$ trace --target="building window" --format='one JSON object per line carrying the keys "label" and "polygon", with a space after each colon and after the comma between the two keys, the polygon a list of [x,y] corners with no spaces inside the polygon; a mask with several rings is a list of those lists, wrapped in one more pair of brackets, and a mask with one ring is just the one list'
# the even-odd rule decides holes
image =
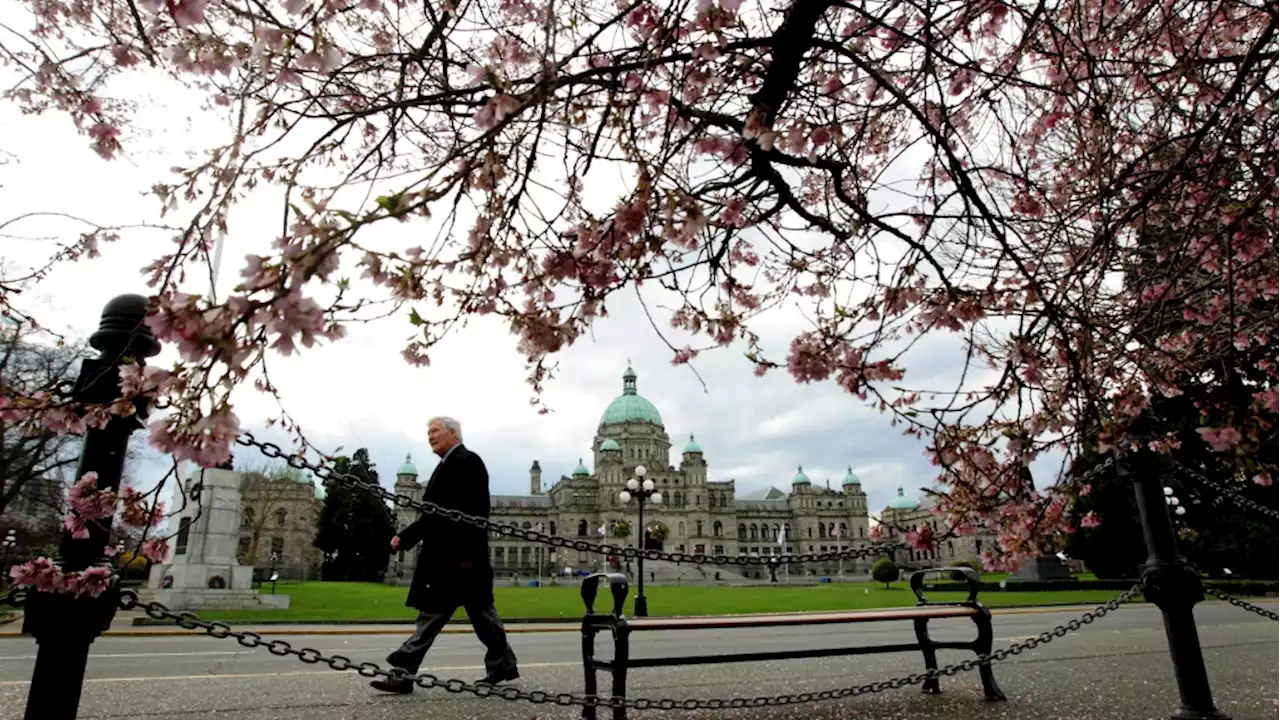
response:
{"label": "building window", "polygon": [[713,524],[713,537],[721,537],[723,532],[722,522],[716,520]]}
{"label": "building window", "polygon": [[720,503],[721,507],[728,507],[727,494],[722,492],[720,495]]}
{"label": "building window", "polygon": [[550,534],[554,536],[557,532],[556,522],[553,521],[549,523]]}
{"label": "building window", "polygon": [[724,555],[724,546],[720,545],[713,546],[713,554],[718,555]]}
{"label": "building window", "polygon": [[521,565],[528,566],[532,563],[530,561],[531,557],[531,548],[527,546],[521,547]]}
{"label": "building window", "polygon": [[695,554],[705,554],[705,545],[701,544],[696,544],[694,549]]}
{"label": "building window", "polygon": [[696,520],[696,530],[695,537],[703,537],[703,520]]}
{"label": "building window", "polygon": [[283,556],[284,550],[284,537],[276,536],[271,538],[271,553],[279,559]]}
{"label": "building window", "polygon": [[843,538],[847,537],[847,528],[845,523],[839,523],[839,537]]}
{"label": "building window", "polygon": [[578,528],[578,536],[582,537],[587,535],[587,521],[584,519],[579,521]]}
{"label": "building window", "polygon": [[501,547],[497,547],[494,551],[494,558],[495,565],[500,566],[505,565],[505,548]]}
{"label": "building window", "polygon": [[677,507],[683,507],[683,498],[681,492],[676,492],[674,495],[674,505]]}
{"label": "building window", "polygon": [[756,540],[758,536],[758,527],[753,523],[750,527],[750,540]]}
{"label": "building window", "polygon": [[858,528],[859,532],[859,538],[861,538],[865,537],[865,528],[861,526]]}
{"label": "building window", "polygon": [[284,527],[287,521],[287,511],[284,509],[279,509],[275,514],[276,523],[277,527]]}
{"label": "building window", "polygon": [[175,555],[182,555],[186,553],[189,541],[189,537],[191,521],[191,517],[183,517],[179,523],[179,528],[175,545]]}
{"label": "building window", "polygon": [[678,524],[678,537],[683,538],[685,537],[685,523],[681,520]]}
{"label": "building window", "polygon": [[818,525],[819,535],[819,539],[826,539],[826,529],[825,525]]}
{"label": "building window", "polygon": [[738,527],[738,540],[745,540],[747,537],[747,529],[745,524],[740,523]]}
{"label": "building window", "polygon": [[254,507],[246,507],[242,517],[242,527],[248,527],[253,524],[255,517]]}
{"label": "building window", "polygon": [[701,496],[699,495],[695,495],[695,506],[700,508],[701,504]]}

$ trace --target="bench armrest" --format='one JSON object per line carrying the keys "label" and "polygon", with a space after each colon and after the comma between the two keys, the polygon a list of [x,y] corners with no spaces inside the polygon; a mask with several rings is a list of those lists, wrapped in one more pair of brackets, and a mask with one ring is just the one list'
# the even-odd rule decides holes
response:
{"label": "bench armrest", "polygon": [[933,568],[921,570],[912,574],[909,581],[911,589],[920,604],[929,604],[923,593],[923,582],[926,575],[930,574],[959,576],[965,580],[968,585],[969,596],[965,602],[970,603],[975,603],[980,589],[980,577],[972,568],[961,566],[962,567]]}
{"label": "bench armrest", "polygon": [[611,614],[615,617],[621,617],[629,588],[626,577],[622,574],[595,573],[584,578],[581,587],[581,594],[588,616],[595,614],[594,606],[600,581],[607,579],[613,600],[613,606]]}

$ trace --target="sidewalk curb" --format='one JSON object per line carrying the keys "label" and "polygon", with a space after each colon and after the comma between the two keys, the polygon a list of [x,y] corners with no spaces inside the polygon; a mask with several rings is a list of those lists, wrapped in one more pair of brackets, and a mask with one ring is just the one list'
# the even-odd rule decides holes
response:
{"label": "sidewalk curb", "polygon": [[[402,635],[412,631],[412,623],[401,623],[397,626],[391,626],[390,620],[379,623],[365,624],[355,623],[340,625],[333,628],[300,628],[286,624],[272,625],[243,624],[261,635]],[[180,628],[176,626],[153,625],[155,629],[115,629],[102,633],[101,637],[126,638],[169,638],[206,634],[201,630]],[[569,624],[562,620],[555,623],[506,623],[507,634],[538,633],[578,633],[582,626],[576,620]],[[991,610],[991,615],[1043,615],[1052,612],[1090,611],[1097,605],[1053,605],[1032,607],[999,607]],[[458,623],[439,631],[445,634],[471,634],[471,626],[465,623]],[[0,638],[13,638],[22,637],[22,633],[11,630],[0,630]],[[1152,605],[1148,602],[1131,602],[1122,607],[1134,606],[1145,607]],[[714,618],[713,614],[704,618]],[[804,615],[797,611],[795,615]]]}
{"label": "sidewalk curb", "polygon": [[[387,627],[386,623],[365,625],[353,624],[329,628],[302,628],[280,625],[278,630],[271,626],[245,624],[244,627],[253,627],[255,632],[263,636],[283,636],[402,635],[411,632],[412,622],[406,622],[397,627]],[[1092,604],[1074,604],[1072,605],[1012,607],[990,609],[993,616],[1010,615],[1032,615],[1093,610],[1099,606]],[[180,637],[205,634],[201,630],[170,627],[155,630],[137,629],[108,630],[101,636],[110,637]],[[571,623],[511,623],[506,625],[506,632],[510,634],[576,632],[580,631],[580,626],[576,621]],[[443,634],[471,634],[471,627],[464,623],[442,629]],[[1122,605],[1119,609],[1155,607],[1150,602],[1132,602]],[[0,638],[22,637],[22,632],[0,630]],[[1220,601],[1205,601],[1217,604],[1226,602]],[[1276,601],[1273,597],[1262,602]]]}

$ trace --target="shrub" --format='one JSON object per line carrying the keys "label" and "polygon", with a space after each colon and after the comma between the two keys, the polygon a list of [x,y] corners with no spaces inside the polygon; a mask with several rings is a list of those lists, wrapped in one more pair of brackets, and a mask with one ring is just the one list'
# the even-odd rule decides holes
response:
{"label": "shrub", "polygon": [[950,567],[967,567],[972,569],[976,572],[980,574],[984,571],[982,564],[980,562],[973,560],[957,560],[950,563]]}
{"label": "shrub", "polygon": [[874,563],[871,570],[871,578],[878,582],[884,582],[887,590],[891,582],[896,581],[900,575],[899,569],[893,561],[886,558],[882,558]]}

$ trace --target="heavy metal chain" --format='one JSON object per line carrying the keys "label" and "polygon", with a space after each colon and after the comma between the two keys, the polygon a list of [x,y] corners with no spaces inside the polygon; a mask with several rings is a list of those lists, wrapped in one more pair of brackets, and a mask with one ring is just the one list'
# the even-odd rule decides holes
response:
{"label": "heavy metal chain", "polygon": [[1178,469],[1184,474],[1197,482],[1217,491],[1220,495],[1240,506],[1250,509],[1274,519],[1280,519],[1280,513],[1259,503],[1234,492],[1225,486],[1192,469],[1179,465]]}
{"label": "heavy metal chain", "polygon": [[584,540],[573,540],[533,530],[515,527],[388,491],[379,485],[367,483],[350,474],[339,472],[328,466],[312,463],[297,455],[283,450],[275,443],[258,441],[249,432],[237,437],[236,442],[243,446],[257,448],[265,457],[283,460],[293,468],[309,471],[323,481],[329,479],[376,495],[400,507],[413,508],[428,514],[440,516],[454,522],[469,524],[506,537],[575,550],[633,559],[642,557],[646,559],[695,564],[779,566],[783,563],[811,563],[872,557],[908,547],[903,542],[894,541],[877,543],[865,548],[849,548],[819,553],[788,554],[762,557],[697,554],[591,543]]}
{"label": "heavy metal chain", "polygon": [[1239,607],[1256,614],[1273,620],[1280,621],[1280,616],[1276,613],[1254,605],[1239,599],[1206,585],[1204,589],[1205,592],[1229,603],[1234,606]]}
{"label": "heavy metal chain", "polygon": [[442,688],[454,694],[466,693],[481,697],[497,697],[507,700],[567,706],[612,707],[620,706],[640,710],[688,710],[762,707],[797,704],[865,695],[922,683],[927,680],[971,670],[986,662],[996,662],[1050,642],[1101,618],[1141,592],[1141,585],[1136,585],[1114,599],[1088,613],[1024,641],[981,656],[948,666],[896,678],[833,690],[747,698],[671,699],[595,697],[571,693],[554,693],[538,690],[524,690],[511,686],[497,687],[484,683],[470,683],[457,679],[443,679],[427,673],[411,674],[399,668],[386,669],[374,662],[354,662],[344,655],[327,655],[313,648],[297,648],[283,639],[265,640],[258,633],[234,630],[224,623],[204,621],[191,612],[173,612],[159,602],[140,603],[136,592],[128,589],[122,592],[119,602],[120,609],[131,610],[141,607],[150,618],[175,621],[183,628],[198,629],[215,638],[235,638],[240,645],[249,648],[262,647],[276,656],[295,656],[306,664],[324,664],[337,671],[355,671],[363,677],[410,680],[423,689]]}

